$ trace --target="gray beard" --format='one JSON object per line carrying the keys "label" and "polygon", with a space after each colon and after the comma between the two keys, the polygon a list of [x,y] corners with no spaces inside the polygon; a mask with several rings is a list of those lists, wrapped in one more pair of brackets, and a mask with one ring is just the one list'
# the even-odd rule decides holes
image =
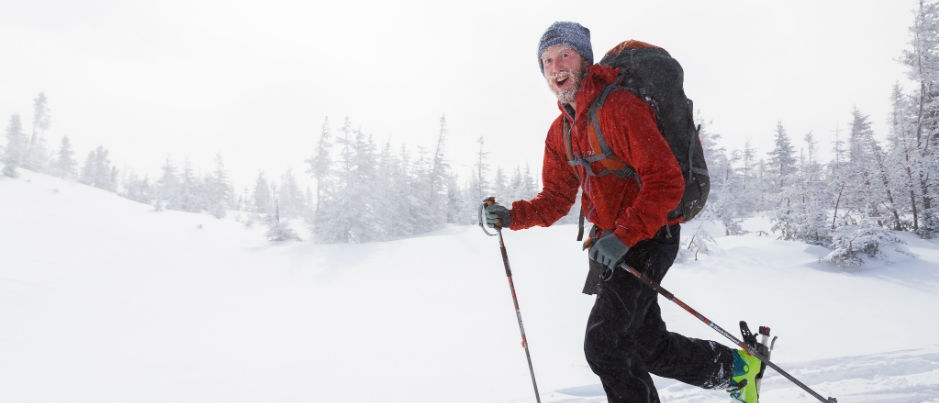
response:
{"label": "gray beard", "polygon": [[575,101],[576,96],[577,92],[577,89],[572,87],[573,88],[563,90],[557,93],[557,98],[560,103],[564,105],[568,105]]}

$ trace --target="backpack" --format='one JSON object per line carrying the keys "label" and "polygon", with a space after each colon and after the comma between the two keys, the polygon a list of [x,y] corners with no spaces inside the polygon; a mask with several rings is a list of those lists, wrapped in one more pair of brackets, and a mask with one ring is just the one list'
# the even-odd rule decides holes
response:
{"label": "backpack", "polygon": [[[693,120],[693,103],[683,92],[683,71],[679,63],[662,48],[638,41],[630,40],[621,43],[607,53],[598,64],[620,68],[621,72],[618,78],[604,89],[588,109],[589,121],[588,140],[594,152],[593,156],[581,158],[573,155],[570,124],[564,119],[564,140],[568,162],[572,169],[577,166],[583,166],[588,175],[597,176],[612,174],[625,178],[633,178],[642,185],[634,169],[614,154],[606,142],[599,126],[598,113],[609,94],[618,89],[626,89],[647,103],[654,110],[657,127],[668,144],[680,167],[685,181],[685,188],[680,204],[667,215],[669,220],[680,218],[683,223],[694,218],[704,208],[710,189],[709,175],[699,135],[700,127],[696,127]],[[602,171],[594,173],[589,164],[600,161],[604,167]],[[583,231],[583,213],[581,212],[581,232]]]}

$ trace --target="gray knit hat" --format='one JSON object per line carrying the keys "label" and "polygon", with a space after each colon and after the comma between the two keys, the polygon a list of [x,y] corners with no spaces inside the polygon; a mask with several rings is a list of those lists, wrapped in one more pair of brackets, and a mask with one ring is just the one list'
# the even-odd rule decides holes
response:
{"label": "gray knit hat", "polygon": [[543,73],[543,64],[541,57],[544,51],[548,48],[557,45],[567,45],[572,48],[591,64],[593,63],[593,55],[590,37],[590,30],[575,22],[566,22],[560,21],[552,24],[544,33],[539,43],[537,56],[540,69]]}

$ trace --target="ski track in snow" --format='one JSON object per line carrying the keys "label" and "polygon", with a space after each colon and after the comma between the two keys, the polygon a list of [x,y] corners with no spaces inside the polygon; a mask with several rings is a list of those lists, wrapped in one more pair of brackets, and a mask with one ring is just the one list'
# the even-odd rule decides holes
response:
{"label": "ski track in snow", "polygon": [[[839,403],[856,402],[910,403],[939,402],[939,354],[934,350],[907,350],[878,354],[855,356],[796,363],[776,363],[786,372],[805,383],[810,383],[812,388],[825,398],[834,397]],[[706,391],[668,379],[655,378],[662,401],[690,403],[728,402],[727,394],[721,391]],[[762,383],[761,400],[767,402],[812,402],[818,400],[769,367]],[[554,403],[604,403],[606,399],[601,386],[597,384],[559,390],[542,400]]]}
{"label": "ski track in snow", "polygon": [[[496,240],[471,227],[452,227],[413,239],[362,245],[271,244],[265,241],[260,223],[249,228],[235,220],[153,209],[92,188],[25,171],[20,179],[0,178],[0,402],[49,401],[93,402],[108,401],[425,401],[532,402],[534,398]],[[752,327],[769,323],[781,338],[773,353],[774,363],[822,394],[846,402],[939,403],[939,241],[899,234],[907,242],[900,250],[850,273],[817,262],[825,249],[756,235],[716,237],[707,254],[677,263],[662,285],[732,333],[737,320],[748,319]],[[582,330],[592,299],[579,293],[586,267],[571,225],[504,234],[542,399],[554,403],[604,403],[603,389],[582,358]],[[655,378],[663,402],[728,402],[726,392],[707,391],[667,379]],[[669,329],[690,336],[728,343],[710,329],[664,298],[659,299]],[[768,368],[761,393],[763,402],[813,402],[814,398]],[[761,295],[758,304],[729,301],[723,290],[750,289]],[[700,227],[714,235],[722,231],[712,223],[693,223],[682,229],[684,240]],[[767,229],[766,219],[748,220],[750,229]]]}

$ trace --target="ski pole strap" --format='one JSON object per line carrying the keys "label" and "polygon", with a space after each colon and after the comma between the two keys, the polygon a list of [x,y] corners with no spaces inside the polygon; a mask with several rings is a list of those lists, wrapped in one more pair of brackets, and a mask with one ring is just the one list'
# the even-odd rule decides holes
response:
{"label": "ski pole strap", "polygon": [[501,233],[501,228],[496,226],[496,232],[490,233],[487,229],[485,225],[484,212],[485,208],[495,203],[495,196],[484,199],[485,200],[480,205],[478,212],[478,224],[484,233],[489,236],[495,236]]}

